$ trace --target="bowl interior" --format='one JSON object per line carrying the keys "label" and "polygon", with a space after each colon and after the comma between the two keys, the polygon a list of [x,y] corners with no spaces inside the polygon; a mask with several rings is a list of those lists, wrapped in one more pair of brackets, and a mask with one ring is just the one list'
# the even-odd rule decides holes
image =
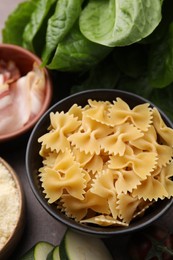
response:
{"label": "bowl interior", "polygon": [[[39,155],[40,145],[37,140],[42,135],[47,132],[47,129],[50,123],[49,118],[49,112],[63,111],[65,112],[75,103],[82,106],[86,105],[88,99],[92,99],[106,101],[112,101],[119,97],[126,101],[131,108],[137,105],[148,102],[147,100],[136,95],[122,91],[114,90],[93,90],[91,91],[87,91],[75,94],[64,99],[60,101],[50,108],[39,121],[36,125],[31,134],[28,142],[26,154],[26,164],[27,172],[30,184],[33,191],[35,195],[44,208],[54,217],[58,220],[79,231],[94,235],[103,236],[126,233],[142,228],[148,225],[161,216],[171,205],[173,201],[172,199],[170,200],[166,199],[162,201],[157,202],[150,208],[146,212],[143,217],[131,222],[131,224],[127,227],[105,227],[91,226],[89,227],[83,224],[80,224],[70,219],[60,212],[57,209],[53,204],[49,205],[44,197],[38,177],[38,170],[42,164],[42,159]],[[165,122],[168,126],[172,127],[172,123],[161,110],[160,112]]]}
{"label": "bowl interior", "polygon": [[[26,75],[27,73],[33,69],[33,63],[36,62],[40,65],[41,64],[41,60],[36,55],[29,51],[19,46],[8,44],[0,44],[0,60],[3,60],[7,62],[11,60],[15,62],[16,66],[18,67],[20,71],[22,76]],[[46,79],[45,98],[41,109],[37,115],[30,120],[21,128],[13,132],[1,135],[0,136],[0,142],[2,142],[10,140],[19,136],[22,134],[26,133],[27,131],[33,127],[40,117],[46,110],[49,106],[52,98],[52,90],[53,92],[52,82],[49,74],[47,70],[48,69],[44,69]]]}

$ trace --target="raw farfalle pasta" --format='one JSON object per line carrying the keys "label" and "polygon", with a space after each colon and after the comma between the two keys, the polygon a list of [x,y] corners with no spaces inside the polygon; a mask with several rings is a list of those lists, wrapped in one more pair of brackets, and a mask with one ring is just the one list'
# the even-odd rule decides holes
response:
{"label": "raw farfalle pasta", "polygon": [[147,103],[135,106],[133,109],[130,109],[130,108],[126,102],[119,98],[117,98],[117,99],[113,104],[110,110],[110,115],[111,121],[112,123],[121,124],[126,122],[129,121],[135,125],[138,128],[143,131],[147,131],[152,119],[152,112],[148,104]]}
{"label": "raw farfalle pasta", "polygon": [[39,171],[39,176],[45,197],[50,204],[55,203],[58,209],[68,216],[78,222],[88,225],[92,224],[102,226],[127,226],[138,217],[142,217],[146,210],[159,200],[173,197],[173,163],[172,159],[173,153],[173,130],[165,124],[158,110],[152,107],[148,103],[138,105],[132,108],[124,101],[119,97],[114,102],[104,101],[89,100],[84,108],[75,104],[66,112],[62,112],[50,113],[50,125],[46,133],[37,140],[41,143],[40,152],[43,164]]}
{"label": "raw farfalle pasta", "polygon": [[40,170],[40,174],[41,180],[43,184],[44,192],[46,193],[46,197],[49,199],[49,203],[55,202],[57,200],[61,197],[64,192],[64,190],[72,196],[79,199],[84,199],[84,196],[83,196],[87,178],[84,176],[88,174],[82,169],[78,163],[74,161],[73,157],[69,151],[69,150],[64,151],[66,152],[59,152],[53,166],[51,168],[47,166],[41,168]]}
{"label": "raw farfalle pasta", "polygon": [[110,169],[118,170],[119,169],[130,169],[132,170],[134,174],[138,175],[141,179],[146,179],[147,176],[151,174],[151,173],[154,169],[157,163],[158,157],[156,153],[154,152],[138,151],[135,153],[132,147],[128,146],[123,156],[118,155],[114,156],[115,155],[110,155],[109,166]]}
{"label": "raw farfalle pasta", "polygon": [[103,124],[108,124],[108,127],[111,123],[111,120],[108,112],[111,106],[110,107],[110,102],[96,101],[94,101],[90,99],[89,98],[88,102],[90,106],[90,109],[88,109],[85,111],[85,115],[89,116],[91,118],[95,120],[93,121],[97,121]]}
{"label": "raw farfalle pasta", "polygon": [[[169,145],[160,144],[158,143],[157,138],[157,133],[154,127],[152,125],[149,129],[142,137],[135,140],[130,140],[130,144],[139,149],[143,151],[154,152],[156,152],[158,156],[159,159],[157,163],[159,167],[161,167],[167,165],[171,159],[173,155],[173,152],[172,145],[168,146]],[[170,131],[172,131],[171,128]]]}
{"label": "raw farfalle pasta", "polygon": [[106,198],[103,198],[96,194],[93,194],[89,189],[85,194],[85,198],[82,200],[77,199],[72,196],[69,195],[71,194],[64,194],[62,197],[61,202],[65,212],[67,215],[67,216],[75,218],[75,220],[80,221],[80,220],[85,218],[91,209],[94,212],[102,213],[108,215],[110,214],[110,210]]}
{"label": "raw farfalle pasta", "polygon": [[77,118],[69,114],[64,114],[64,112],[58,113],[58,112],[54,114],[53,112],[51,113],[50,114],[50,121],[51,123],[50,132],[45,134],[44,136],[40,137],[39,141],[44,143],[42,144],[44,145],[45,143],[46,149],[50,148],[52,151],[56,150],[57,152],[61,151],[65,151],[66,147],[70,149],[70,144],[67,138],[69,134],[74,132],[80,125],[80,123]]}
{"label": "raw farfalle pasta", "polygon": [[134,140],[139,139],[139,137],[143,136],[143,133],[134,126],[133,125],[128,123],[124,123],[124,124],[116,126],[115,125],[114,132],[114,133],[110,135],[106,135],[105,138],[102,138],[101,147],[106,151],[109,153],[116,155],[117,154],[122,155],[125,153],[126,147],[128,142]]}

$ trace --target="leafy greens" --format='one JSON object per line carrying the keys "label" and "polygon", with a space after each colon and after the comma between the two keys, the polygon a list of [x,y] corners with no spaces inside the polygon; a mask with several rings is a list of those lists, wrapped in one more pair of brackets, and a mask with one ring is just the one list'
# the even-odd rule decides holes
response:
{"label": "leafy greens", "polygon": [[173,119],[173,50],[173,0],[76,0],[26,0],[15,9],[8,17],[2,32],[3,43],[10,43],[22,46],[37,54],[43,61],[42,65],[45,66],[52,72],[53,78],[57,78],[57,82],[61,82],[59,88],[66,94],[88,89],[101,88],[116,88],[136,93],[152,101],[161,108]]}
{"label": "leafy greens", "polygon": [[87,6],[83,10],[80,16],[80,28],[85,37],[94,42],[100,43],[100,44],[112,47],[128,45],[138,41],[147,36],[155,29],[161,20],[161,7],[160,0],[128,0],[124,1],[120,0],[90,0]]}
{"label": "leafy greens", "polygon": [[54,14],[52,15],[48,21],[48,24],[46,32],[46,39],[45,48],[42,56],[44,64],[47,64],[49,60],[51,53],[56,49],[58,45],[69,32],[78,18],[80,14],[81,10],[81,0],[71,0],[65,1],[63,0],[59,0],[57,3]]}

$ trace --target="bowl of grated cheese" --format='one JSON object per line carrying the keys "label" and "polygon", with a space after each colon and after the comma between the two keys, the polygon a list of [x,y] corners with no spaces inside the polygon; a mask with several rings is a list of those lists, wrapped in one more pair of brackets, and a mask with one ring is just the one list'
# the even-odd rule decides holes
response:
{"label": "bowl of grated cheese", "polygon": [[41,67],[41,62],[40,58],[33,53],[19,46],[14,45],[10,44],[0,44],[0,119],[1,123],[0,128],[0,142],[5,142],[20,136],[29,131],[47,109],[51,101],[52,95],[52,83],[50,75],[47,69]]}
{"label": "bowl of grated cheese", "polygon": [[24,220],[24,196],[20,181],[18,177],[13,169],[4,159],[0,157],[0,214],[0,259],[7,259],[11,255],[21,238],[23,231],[25,221]]}

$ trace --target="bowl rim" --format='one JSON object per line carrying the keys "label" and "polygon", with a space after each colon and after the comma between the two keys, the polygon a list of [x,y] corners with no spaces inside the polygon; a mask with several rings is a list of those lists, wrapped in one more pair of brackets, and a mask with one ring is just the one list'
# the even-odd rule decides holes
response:
{"label": "bowl rim", "polygon": [[[34,185],[34,181],[30,173],[30,167],[29,162],[30,150],[32,145],[33,137],[37,129],[42,121],[47,118],[51,111],[54,111],[56,107],[64,102],[68,102],[69,99],[83,95],[88,94],[95,92],[102,92],[103,95],[106,92],[114,92],[116,96],[115,95],[115,100],[119,94],[126,94],[130,97],[139,99],[141,103],[148,103],[152,106],[157,107],[162,116],[164,116],[169,126],[173,129],[173,124],[166,114],[153,103],[146,99],[136,94],[127,91],[114,89],[94,89],[90,90],[87,90],[76,93],[64,98],[57,102],[49,108],[39,120],[33,129],[31,133],[27,143],[25,160],[27,176],[32,190],[35,196],[44,209],[57,220],[69,227],[77,231],[90,235],[96,235],[102,237],[112,236],[115,235],[128,234],[142,229],[148,226],[158,219],[172,206],[173,202],[173,198],[163,200],[166,201],[166,205],[153,216],[143,223],[142,219],[138,221],[140,224],[136,224],[131,223],[128,227],[119,227],[117,226],[110,229],[107,226],[106,228],[100,227],[96,230],[91,228],[93,226],[82,225],[84,224],[79,223],[74,220],[69,218],[59,211],[57,212],[51,208],[51,205],[49,205],[43,194],[41,195]],[[163,201],[158,201],[157,204],[162,203]]]}
{"label": "bowl rim", "polygon": [[[36,115],[28,122],[22,127],[12,132],[5,134],[0,134],[0,143],[3,142],[13,139],[19,136],[24,134],[34,126],[40,117],[40,116],[44,114],[44,113],[48,108],[51,102],[53,93],[53,85],[51,77],[49,72],[47,68],[44,67],[43,69],[45,74],[46,80],[46,84],[45,97],[40,110],[37,115]],[[33,61],[34,62],[35,61],[40,65],[42,62],[40,58],[37,55],[30,51],[20,46],[12,44],[0,43],[0,50],[1,48],[6,49],[10,49],[16,51],[14,52],[19,52],[26,56],[31,58]]]}

